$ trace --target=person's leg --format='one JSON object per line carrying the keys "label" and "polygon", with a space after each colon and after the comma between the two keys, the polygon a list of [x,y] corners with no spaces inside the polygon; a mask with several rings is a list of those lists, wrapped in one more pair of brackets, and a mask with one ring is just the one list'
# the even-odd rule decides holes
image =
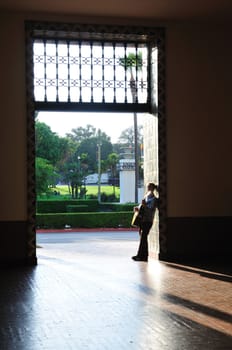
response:
{"label": "person's leg", "polygon": [[148,257],[148,235],[152,225],[152,223],[146,222],[142,224],[142,225],[140,233],[140,241],[138,251],[136,256],[132,258],[135,260],[138,260],[147,261]]}

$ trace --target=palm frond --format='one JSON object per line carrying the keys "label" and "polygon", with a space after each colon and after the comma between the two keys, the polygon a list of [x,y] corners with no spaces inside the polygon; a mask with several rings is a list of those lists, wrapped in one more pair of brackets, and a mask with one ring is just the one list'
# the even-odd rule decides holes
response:
{"label": "palm frond", "polygon": [[140,70],[142,69],[143,63],[142,56],[142,52],[138,52],[138,54],[130,53],[124,57],[120,57],[119,60],[119,64],[122,66],[126,69],[134,67]]}

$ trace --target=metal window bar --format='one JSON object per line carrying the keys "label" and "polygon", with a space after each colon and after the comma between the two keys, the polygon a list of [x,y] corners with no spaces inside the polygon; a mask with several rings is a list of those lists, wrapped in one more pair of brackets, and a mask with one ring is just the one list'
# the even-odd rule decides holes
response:
{"label": "metal window bar", "polygon": [[47,99],[47,70],[46,55],[46,40],[43,41],[44,49],[44,100],[46,103]]}
{"label": "metal window bar", "polygon": [[104,52],[105,44],[103,43],[101,44],[102,52],[102,83],[103,81],[102,86],[102,102],[105,103],[105,87],[104,83],[105,77],[105,70],[104,61],[105,57]]}
{"label": "metal window bar", "polygon": [[[125,97],[124,99],[125,103],[128,103],[128,99],[127,88],[127,73],[126,66],[124,66],[124,73],[125,79],[124,77],[125,83]],[[127,45],[125,42],[124,49],[124,59],[126,63],[127,51]]]}
{"label": "metal window bar", "polygon": [[113,43],[113,102],[116,103],[116,63],[115,48],[115,43]]}
{"label": "metal window bar", "polygon": [[135,47],[135,87],[134,85],[135,93],[135,101],[133,102],[138,103],[138,73],[140,61],[139,63],[138,59],[139,61],[139,57],[138,44],[136,44]]}
{"label": "metal window bar", "polygon": [[69,103],[71,99],[70,96],[70,78],[71,80],[70,71],[70,42],[67,42],[67,65],[68,73],[67,71],[68,75],[67,77],[68,79],[68,101]]}
{"label": "metal window bar", "polygon": [[56,102],[60,101],[59,100],[59,77],[58,73],[59,65],[57,57],[58,59],[58,42],[56,39],[55,43],[56,49]]}
{"label": "metal window bar", "polygon": [[81,41],[78,42],[79,50],[79,102],[82,102],[82,83],[81,85],[82,77],[82,68],[81,57],[82,59],[81,54]]}
{"label": "metal window bar", "polygon": [[[151,44],[150,42],[149,46],[149,50],[147,52],[147,76],[151,78],[147,81],[147,88],[150,93],[149,93],[147,97],[147,101],[151,106],[151,87],[152,71],[152,56],[151,52],[154,45],[153,43]],[[153,105],[153,111],[157,109],[157,105],[154,109],[154,106]]]}
{"label": "metal window bar", "polygon": [[[136,43],[93,41],[59,40],[43,39],[44,55],[44,71],[43,75],[44,85],[44,95],[37,100],[35,96],[35,102],[78,103],[88,103],[93,104],[98,103],[131,104],[131,96],[132,88],[134,88],[134,98],[132,95],[132,104],[136,104],[140,111],[142,106],[138,107],[138,105],[144,105],[143,111],[148,111],[149,93],[142,95],[143,89],[146,93],[150,85],[149,54],[145,61],[142,57],[142,62],[138,59],[141,47],[144,55],[146,55],[146,49],[144,52],[144,46],[149,52],[149,47],[143,43]],[[71,63],[79,64],[78,76],[72,77]],[[135,52],[136,59],[135,62],[128,62],[128,53]],[[144,72],[144,66],[147,71],[145,81],[139,81],[140,75],[140,70]],[[66,72],[64,76],[59,77],[59,64],[63,65]],[[78,46],[75,60],[75,53],[70,54],[70,44]],[[134,82],[130,81],[130,76],[128,68],[128,63],[133,70]],[[48,70],[53,65],[55,76],[51,77]],[[50,43],[54,44],[53,54],[48,46],[46,46]],[[64,56],[60,51],[59,45],[64,45]],[[87,98],[83,99],[83,87],[87,93]],[[96,71],[98,67],[101,72],[96,76]],[[39,85],[35,76],[35,87]],[[112,96],[109,101],[110,90],[112,90]],[[88,54],[84,54],[85,50],[86,45]],[[38,38],[34,43],[39,42]],[[124,62],[120,61],[123,57]],[[88,73],[86,78],[86,69]],[[127,108],[132,109],[132,107]]]}
{"label": "metal window bar", "polygon": [[93,91],[94,88],[93,83],[93,78],[94,80],[93,73],[93,44],[94,43],[90,42],[90,67],[91,71],[90,78],[90,89],[91,95],[90,100],[92,104],[94,102]]}

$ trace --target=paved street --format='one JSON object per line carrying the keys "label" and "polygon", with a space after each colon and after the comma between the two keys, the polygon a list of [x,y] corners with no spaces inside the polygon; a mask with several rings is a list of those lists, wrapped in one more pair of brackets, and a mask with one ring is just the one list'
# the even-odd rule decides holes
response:
{"label": "paved street", "polygon": [[138,240],[138,233],[134,230],[128,231],[130,230],[120,231],[114,230],[110,231],[109,231],[81,232],[80,231],[74,232],[65,231],[67,232],[61,232],[37,233],[37,243],[42,244],[53,244],[58,243],[56,244],[69,243],[75,243],[83,241],[93,242],[105,240],[110,241],[114,240],[119,241],[132,241]]}
{"label": "paved street", "polygon": [[129,231],[114,231],[92,232],[76,232],[42,233],[37,233],[37,256],[39,261],[47,257],[53,258],[64,257],[76,262],[81,260],[82,256],[86,261],[88,257],[90,260],[105,257],[131,259],[131,256],[136,254],[139,241],[139,233],[133,230]]}

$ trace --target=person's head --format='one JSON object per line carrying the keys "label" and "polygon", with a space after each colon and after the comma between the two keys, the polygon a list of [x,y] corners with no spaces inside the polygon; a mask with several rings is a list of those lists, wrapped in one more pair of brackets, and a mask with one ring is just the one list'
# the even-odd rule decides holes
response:
{"label": "person's head", "polygon": [[150,181],[147,185],[147,190],[150,191],[154,192],[156,189],[158,192],[158,186],[151,182]]}

